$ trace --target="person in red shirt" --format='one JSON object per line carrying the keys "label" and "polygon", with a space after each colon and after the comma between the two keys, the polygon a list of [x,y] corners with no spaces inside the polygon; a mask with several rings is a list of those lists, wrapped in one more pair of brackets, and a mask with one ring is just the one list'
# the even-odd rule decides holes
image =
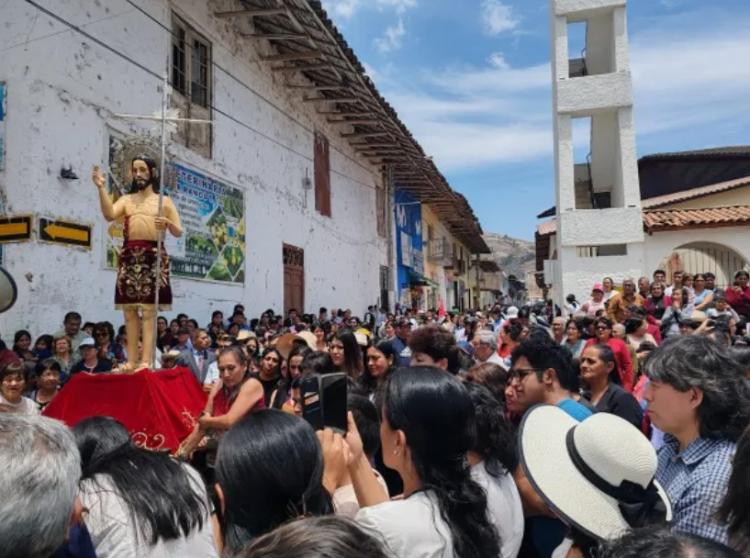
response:
{"label": "person in red shirt", "polygon": [[750,320],[750,286],[748,286],[750,279],[750,272],[743,270],[735,272],[734,281],[734,285],[726,289],[725,293],[725,297],[728,303],[737,313],[740,317],[744,317],[746,320]]}
{"label": "person in red shirt", "polygon": [[609,346],[612,350],[614,354],[620,376],[622,386],[627,392],[632,392],[633,388],[634,373],[633,364],[630,351],[625,342],[612,336],[613,323],[609,318],[602,317],[596,320],[596,338],[592,338],[587,341],[586,347],[601,343]]}

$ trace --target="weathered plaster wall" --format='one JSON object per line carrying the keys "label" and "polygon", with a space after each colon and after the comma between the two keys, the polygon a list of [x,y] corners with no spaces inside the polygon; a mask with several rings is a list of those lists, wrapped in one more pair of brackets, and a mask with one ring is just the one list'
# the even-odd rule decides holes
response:
{"label": "weathered plaster wall", "polygon": [[[214,307],[228,312],[235,302],[243,302],[253,315],[269,307],[281,309],[283,295],[282,242],[305,248],[306,310],[317,310],[317,306],[350,306],[356,313],[376,302],[379,290],[379,265],[387,265],[386,241],[376,235],[375,186],[379,171],[357,156],[332,128],[298,95],[291,95],[260,60],[256,46],[236,35],[231,22],[211,17],[212,2],[181,0],[178,13],[212,42],[213,61],[233,74],[213,68],[213,104],[233,119],[214,112],[214,150],[210,161],[180,146],[173,148],[178,161],[200,172],[244,189],[246,202],[247,252],[244,287],[174,278],[175,309],[205,320]],[[0,48],[3,52],[0,77],[8,85],[7,166],[0,174],[0,189],[6,199],[6,213],[56,217],[93,224],[94,249],[88,251],[44,244],[36,241],[5,246],[5,263],[20,285],[17,305],[2,317],[2,334],[26,326],[36,334],[56,328],[67,310],[77,309],[88,319],[122,321],[113,307],[114,271],[104,269],[104,221],[100,214],[96,192],[88,177],[93,164],[105,162],[110,129],[126,133],[137,129],[112,117],[117,112],[151,114],[160,108],[159,80],[19,0],[11,0],[0,7]],[[171,47],[167,31],[118,0],[66,0],[52,3],[50,9],[160,75]],[[303,177],[313,177],[313,130],[320,130],[330,139],[332,218],[321,217],[314,209],[314,192],[303,190]],[[168,25],[171,17],[167,1],[140,2],[154,18]],[[81,180],[67,182],[58,178],[60,167],[71,163]]]}

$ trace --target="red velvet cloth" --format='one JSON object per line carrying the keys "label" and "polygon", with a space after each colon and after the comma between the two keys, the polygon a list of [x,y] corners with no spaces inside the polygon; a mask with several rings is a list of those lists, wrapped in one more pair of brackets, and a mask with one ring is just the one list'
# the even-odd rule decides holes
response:
{"label": "red velvet cloth", "polygon": [[44,415],[61,420],[71,427],[86,418],[94,416],[108,416],[117,419],[128,429],[134,442],[139,446],[154,450],[170,449],[173,453],[185,437],[192,431],[197,417],[205,406],[206,396],[188,368],[182,367],[154,372],[146,370],[131,374],[94,374],[80,373],[75,375],[43,411]]}

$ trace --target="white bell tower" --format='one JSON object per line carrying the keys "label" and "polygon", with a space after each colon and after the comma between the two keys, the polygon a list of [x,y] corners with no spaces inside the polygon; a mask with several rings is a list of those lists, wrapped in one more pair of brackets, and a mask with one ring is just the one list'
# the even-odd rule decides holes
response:
{"label": "white bell tower", "polygon": [[[617,283],[625,277],[643,275],[644,241],[633,117],[633,99],[629,59],[625,0],[551,0],[552,65],[555,154],[557,242],[557,263],[553,279],[556,302],[560,305],[568,293],[575,293],[580,300],[586,300],[593,283],[611,274]],[[585,43],[580,51],[569,46],[571,33],[584,26]],[[577,138],[574,145],[574,131],[584,130],[581,141]]]}

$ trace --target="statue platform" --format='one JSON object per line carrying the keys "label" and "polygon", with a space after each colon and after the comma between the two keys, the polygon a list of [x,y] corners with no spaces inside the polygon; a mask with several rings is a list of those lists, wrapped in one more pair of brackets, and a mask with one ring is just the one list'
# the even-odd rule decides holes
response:
{"label": "statue platform", "polygon": [[131,374],[109,373],[80,373],[73,376],[60,392],[43,411],[43,415],[61,420],[71,427],[86,418],[94,416],[108,416],[120,421],[128,430],[136,445],[155,451],[176,451],[180,443],[193,429],[197,417],[205,406],[207,397],[188,368],[181,367],[172,369],[152,371],[144,370]]}

